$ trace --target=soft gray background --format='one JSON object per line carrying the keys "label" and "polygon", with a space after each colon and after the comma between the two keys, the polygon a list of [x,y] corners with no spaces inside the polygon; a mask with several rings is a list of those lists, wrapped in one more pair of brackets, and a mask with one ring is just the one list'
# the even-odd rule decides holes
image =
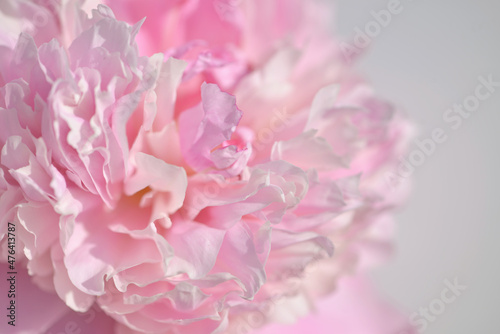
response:
{"label": "soft gray background", "polygon": [[[442,127],[449,136],[413,175],[414,185],[413,195],[407,205],[398,216],[397,252],[391,262],[373,272],[374,279],[387,296],[409,314],[429,305],[445,287],[444,280],[456,278],[468,288],[456,301],[447,306],[446,311],[430,324],[425,334],[441,334],[500,333],[500,194],[500,150],[498,146],[500,137],[500,88],[488,99],[480,104],[479,109],[456,130],[452,130],[442,119],[444,111],[455,103],[460,103],[473,92],[478,83],[477,77],[491,74],[500,83],[500,1],[432,0],[401,0],[403,10],[375,37],[357,64],[358,70],[364,74],[381,95],[393,101],[416,121],[419,128],[418,139],[427,138],[435,127]],[[352,42],[356,27],[364,29],[366,23],[374,19],[369,12],[387,8],[389,0],[333,0],[337,14],[337,29],[347,42]]]}

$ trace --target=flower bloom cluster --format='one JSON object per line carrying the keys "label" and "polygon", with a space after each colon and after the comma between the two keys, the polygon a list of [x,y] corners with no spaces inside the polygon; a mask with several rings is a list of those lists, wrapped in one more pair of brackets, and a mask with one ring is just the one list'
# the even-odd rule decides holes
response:
{"label": "flower bloom cluster", "polygon": [[68,308],[81,313],[97,306],[118,333],[237,333],[248,324],[248,315],[260,314],[252,328],[310,312],[316,299],[333,291],[341,278],[377,262],[390,252],[393,210],[403,195],[388,188],[384,175],[396,165],[405,148],[410,126],[391,105],[375,96],[371,88],[352,72],[328,31],[330,23],[325,8],[311,0],[205,0],[161,1],[110,0],[105,4],[84,4],[78,0],[45,1],[7,0],[0,7],[2,22],[0,33],[0,241],[2,261],[7,262],[7,224],[12,221],[17,227],[18,266],[26,267],[32,285],[58,296]]}

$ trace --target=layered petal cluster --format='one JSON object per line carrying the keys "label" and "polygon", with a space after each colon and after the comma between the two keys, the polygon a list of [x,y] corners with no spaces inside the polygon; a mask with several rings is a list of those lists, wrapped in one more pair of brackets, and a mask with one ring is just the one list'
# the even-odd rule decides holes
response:
{"label": "layered petal cluster", "polygon": [[[384,175],[398,163],[411,128],[390,104],[376,97],[371,89],[349,68],[328,32],[328,23],[321,5],[303,0],[207,1],[109,1],[85,12],[82,1],[7,1],[0,6],[1,16],[9,23],[0,33],[0,242],[2,261],[8,261],[6,226],[11,222],[17,227],[17,266],[25,267],[34,285],[60,298],[67,307],[77,312],[99,311],[104,323],[118,334],[149,333],[236,333],[277,321],[287,321],[310,312],[316,299],[333,291],[339,279],[375,263],[389,253],[392,228],[391,212],[403,195],[388,187]],[[269,307],[284,300],[286,307]],[[36,14],[44,21],[34,21]]]}

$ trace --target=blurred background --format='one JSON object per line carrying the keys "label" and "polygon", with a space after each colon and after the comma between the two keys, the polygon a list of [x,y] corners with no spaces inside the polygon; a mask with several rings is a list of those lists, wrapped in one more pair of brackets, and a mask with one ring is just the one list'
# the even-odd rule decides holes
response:
{"label": "blurred background", "polygon": [[[500,2],[491,0],[468,1],[464,0],[331,0],[336,9],[336,30],[348,45],[363,53],[357,61],[356,67],[371,83],[380,95],[392,101],[415,121],[418,127],[417,140],[424,141],[432,137],[432,132],[438,128],[442,129],[447,140],[436,144],[435,148],[413,172],[413,193],[407,204],[398,215],[398,226],[395,255],[391,262],[375,270],[372,276],[386,296],[405,311],[423,332],[430,334],[500,333],[500,224],[500,176],[500,107]],[[482,100],[474,97],[477,93],[476,89],[486,94],[485,88],[490,88],[490,94]],[[458,285],[457,295],[443,293],[450,285]],[[464,105],[462,115],[448,109]],[[415,143],[409,151],[421,150]],[[483,80],[495,82],[485,85]]]}

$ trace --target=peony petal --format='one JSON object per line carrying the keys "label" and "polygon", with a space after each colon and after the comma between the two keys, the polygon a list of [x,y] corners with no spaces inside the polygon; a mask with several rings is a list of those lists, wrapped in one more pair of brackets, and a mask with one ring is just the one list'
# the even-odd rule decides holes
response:
{"label": "peony petal", "polygon": [[135,155],[136,169],[136,173],[128,179],[125,185],[125,193],[131,195],[147,187],[160,192],[165,192],[170,194],[170,200],[165,206],[165,210],[169,213],[173,213],[182,206],[185,196],[187,185],[187,178],[185,170],[182,168],[168,164],[152,156],[139,152]]}
{"label": "peony petal", "polygon": [[224,238],[225,232],[223,231],[211,228],[199,223],[179,220],[173,222],[173,226],[167,231],[166,238],[175,250],[175,255],[168,264],[167,275],[172,276],[185,273],[190,279],[196,279],[204,277],[213,267],[218,256],[220,248]]}
{"label": "peony petal", "polygon": [[[203,83],[202,88],[202,104],[184,113],[180,116],[179,123],[181,138],[181,146],[184,157],[193,169],[200,171],[210,168],[225,170],[242,158],[249,159],[243,155],[234,147],[228,150],[227,147],[217,148],[230,139],[242,115],[240,110],[237,108],[235,98],[228,94],[221,91],[216,85]],[[239,168],[231,173],[235,175],[240,173],[242,168]],[[212,153],[214,150],[219,151],[224,150],[224,152]],[[201,124],[196,127],[199,122]]]}
{"label": "peony petal", "polygon": [[315,136],[317,131],[313,130],[310,130],[288,141],[280,141],[275,143],[272,149],[271,156],[271,160],[284,160],[306,170],[313,168],[319,170],[330,170],[336,168],[344,168],[348,167],[341,157],[337,156],[333,151],[331,147],[324,138]]}

